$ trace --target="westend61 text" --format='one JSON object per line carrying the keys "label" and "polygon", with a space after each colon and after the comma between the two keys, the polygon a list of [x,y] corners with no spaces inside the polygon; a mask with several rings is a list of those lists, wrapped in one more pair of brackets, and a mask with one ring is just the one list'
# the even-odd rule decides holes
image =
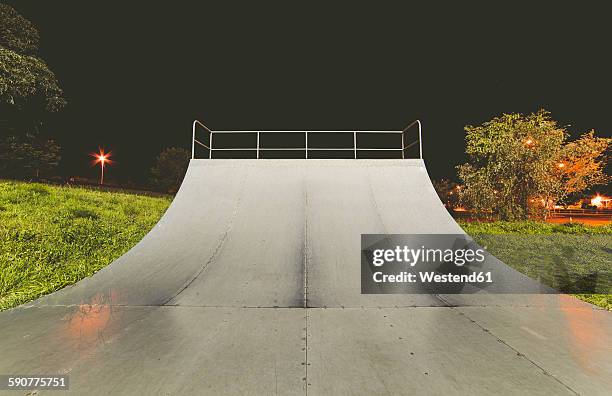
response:
{"label": "westend61 text", "polygon": [[493,283],[491,272],[475,272],[468,274],[437,274],[434,272],[418,272],[418,278],[416,273],[403,272],[396,274],[384,274],[381,272],[375,272],[373,275],[374,282],[379,283],[414,283],[418,282],[425,283]]}

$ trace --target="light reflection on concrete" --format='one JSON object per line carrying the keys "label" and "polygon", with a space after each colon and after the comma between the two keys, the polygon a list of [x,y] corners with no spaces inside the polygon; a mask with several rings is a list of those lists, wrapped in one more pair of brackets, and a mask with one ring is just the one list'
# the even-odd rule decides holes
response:
{"label": "light reflection on concrete", "polygon": [[108,294],[97,293],[89,302],[74,306],[68,307],[69,311],[63,316],[59,330],[59,339],[69,339],[75,346],[80,358],[92,357],[96,351],[114,338],[120,336],[122,309],[114,303],[119,300],[119,295],[115,290],[110,290]]}
{"label": "light reflection on concrete", "polygon": [[[561,295],[559,299],[561,304],[560,311],[563,315],[567,331],[565,332],[567,340],[567,346],[573,357],[575,362],[580,366],[582,370],[593,376],[602,376],[601,368],[598,363],[605,360],[605,357],[612,356],[612,347],[610,335],[605,332],[604,316],[602,311],[582,306],[577,306],[573,297],[565,295]],[[612,379],[607,377],[607,382],[612,383]]]}

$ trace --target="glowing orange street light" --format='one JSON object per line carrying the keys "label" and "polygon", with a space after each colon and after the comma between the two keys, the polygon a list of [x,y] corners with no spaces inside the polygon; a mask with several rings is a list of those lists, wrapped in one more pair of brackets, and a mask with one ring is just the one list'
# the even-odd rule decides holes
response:
{"label": "glowing orange street light", "polygon": [[533,146],[534,142],[531,138],[529,138],[525,141],[525,145],[529,147]]}
{"label": "glowing orange street light", "polygon": [[99,153],[92,153],[91,156],[95,158],[93,162],[93,165],[100,164],[101,168],[100,185],[102,185],[104,181],[104,169],[106,164],[112,164],[112,162],[109,158],[111,157],[111,152],[105,153],[103,149],[99,149]]}
{"label": "glowing orange street light", "polygon": [[603,197],[601,195],[597,194],[594,198],[591,199],[591,205],[598,207],[602,206]]}
{"label": "glowing orange street light", "polygon": [[558,168],[560,168],[560,169],[565,167],[565,164],[562,162],[561,162],[557,164]]}

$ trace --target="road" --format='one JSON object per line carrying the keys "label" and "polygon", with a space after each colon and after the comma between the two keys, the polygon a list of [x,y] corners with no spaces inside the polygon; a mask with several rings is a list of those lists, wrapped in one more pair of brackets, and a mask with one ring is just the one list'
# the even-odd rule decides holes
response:
{"label": "road", "polygon": [[564,295],[511,295],[489,294],[457,295],[361,295],[360,290],[360,234],[365,233],[463,233],[438,200],[422,160],[213,160],[192,160],[184,182],[171,207],[157,225],[136,247],[94,276],[26,305],[0,313],[0,374],[68,373],[71,393],[92,395],[123,394],[309,394],[313,395],[346,394],[608,394],[612,386],[612,314]]}

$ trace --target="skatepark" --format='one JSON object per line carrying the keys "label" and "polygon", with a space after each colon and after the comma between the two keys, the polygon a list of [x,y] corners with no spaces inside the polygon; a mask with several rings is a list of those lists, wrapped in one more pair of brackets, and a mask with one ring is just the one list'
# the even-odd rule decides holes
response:
{"label": "skatepark", "polygon": [[[345,150],[354,158],[334,159],[311,158],[318,149],[309,149],[307,133],[304,159],[270,159],[260,157],[260,140],[257,132],[256,159],[216,158],[212,130],[198,138],[199,124],[194,123],[192,159],[181,187],[168,211],[151,232],[132,250],[90,278],[28,304],[0,313],[0,373],[67,374],[70,378],[70,394],[306,394],[317,395],[347,394],[555,394],[609,394],[612,387],[612,320],[609,312],[562,294],[361,294],[360,234],[463,234],[437,197],[420,152],[416,158],[361,159],[355,131],[353,148]],[[208,158],[194,155],[198,144],[207,149]],[[405,154],[404,130],[402,136],[401,157]]]}

